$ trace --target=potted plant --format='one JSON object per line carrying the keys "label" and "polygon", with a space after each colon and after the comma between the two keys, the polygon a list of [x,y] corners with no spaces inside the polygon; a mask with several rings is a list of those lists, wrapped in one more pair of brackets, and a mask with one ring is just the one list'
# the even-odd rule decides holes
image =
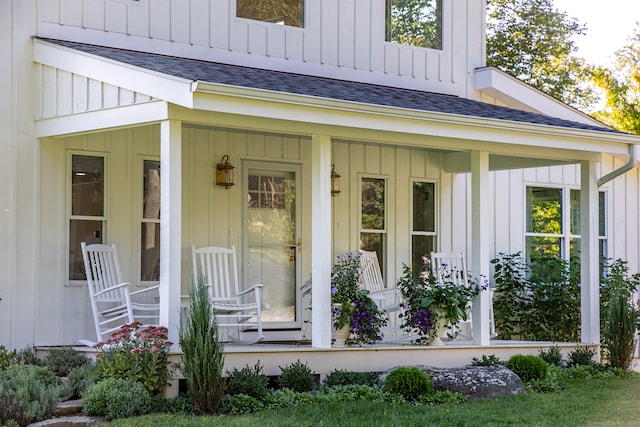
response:
{"label": "potted plant", "polygon": [[[382,340],[381,329],[386,325],[388,320],[385,312],[380,311],[376,304],[369,296],[367,290],[360,288],[360,254],[348,253],[337,257],[337,262],[332,266],[331,275],[331,280],[332,326],[334,331],[332,335],[335,341],[334,346],[343,346],[347,344],[373,344]],[[304,296],[311,296],[312,281],[310,276],[302,288]]]}
{"label": "potted plant", "polygon": [[423,267],[418,275],[414,275],[408,265],[403,265],[403,274],[397,283],[404,299],[404,314],[402,314],[405,329],[410,333],[419,336],[414,342],[421,344],[440,344],[440,336],[448,324],[455,325],[459,322],[467,319],[467,310],[473,298],[479,294],[480,290],[487,289],[488,285],[485,280],[481,284],[479,280],[471,279],[467,286],[455,283],[451,278],[451,272],[446,270],[446,266],[442,266],[443,270],[440,272],[441,282],[436,281],[436,275],[432,274],[428,259],[426,257]]}

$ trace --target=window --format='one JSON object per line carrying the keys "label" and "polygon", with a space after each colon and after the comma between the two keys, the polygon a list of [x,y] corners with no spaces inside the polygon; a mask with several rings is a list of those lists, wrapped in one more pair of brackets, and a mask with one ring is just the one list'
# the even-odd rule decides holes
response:
{"label": "window", "polygon": [[[527,187],[526,202],[527,219],[526,224],[526,256],[529,263],[533,265],[538,261],[551,258],[558,258],[569,260],[579,258],[580,248],[580,190],[561,188],[535,187]],[[601,261],[606,258],[606,241],[605,192],[599,192],[599,244]]]}
{"label": "window", "polygon": [[143,160],[143,177],[141,232],[140,280],[144,282],[155,282],[159,281],[160,267],[160,162],[156,160]]}
{"label": "window", "polygon": [[413,46],[436,49],[442,49],[442,0],[386,0],[386,41]]}
{"label": "window", "polygon": [[104,173],[105,169],[105,158],[100,156],[72,155],[71,159],[70,196],[71,194],[69,228],[69,280],[74,281],[86,280],[80,242],[86,242],[87,244],[102,243],[106,221],[104,201],[105,187]]}
{"label": "window", "polygon": [[386,244],[386,179],[382,178],[366,177],[361,177],[361,212],[360,235],[360,246],[362,250],[371,251],[376,251],[383,274],[384,274],[384,260]]}
{"label": "window", "polygon": [[236,17],[262,21],[277,24],[298,27],[304,27],[304,0],[237,0],[236,7]]}
{"label": "window", "polygon": [[412,184],[412,220],[411,239],[412,271],[416,272],[421,269],[424,261],[422,256],[429,255],[436,247],[436,226],[435,183],[415,181]]}

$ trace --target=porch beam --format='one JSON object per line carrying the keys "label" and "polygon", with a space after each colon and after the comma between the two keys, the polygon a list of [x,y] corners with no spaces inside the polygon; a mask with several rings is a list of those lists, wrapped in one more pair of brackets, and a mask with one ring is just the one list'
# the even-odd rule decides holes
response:
{"label": "porch beam", "polygon": [[[473,150],[471,154],[471,185],[472,193],[471,214],[472,222],[471,226],[472,236],[472,275],[477,278],[489,277],[489,196],[489,153],[485,151],[479,151]],[[488,290],[482,292],[474,299],[472,309],[473,343],[477,345],[490,345],[489,314],[490,295]]]}
{"label": "porch beam", "polygon": [[317,348],[331,348],[331,300],[330,287],[331,251],[331,205],[330,186],[331,140],[330,136],[317,134],[312,136],[311,170],[312,174],[311,183],[312,190],[311,195],[311,217],[312,240],[311,244],[312,280],[312,347]]}
{"label": "porch beam", "polygon": [[599,206],[596,163],[591,161],[582,161],[581,166],[580,220],[581,282],[581,339],[583,343],[592,344],[599,344],[600,340],[599,276],[599,247],[598,243],[599,229]]}
{"label": "porch beam", "polygon": [[179,335],[179,316],[181,285],[181,225],[182,176],[181,167],[182,143],[182,122],[177,120],[165,120],[160,123],[160,136],[161,186],[160,251],[160,288],[159,292],[160,314],[160,324],[167,327],[169,340],[174,343],[174,348],[178,349]]}

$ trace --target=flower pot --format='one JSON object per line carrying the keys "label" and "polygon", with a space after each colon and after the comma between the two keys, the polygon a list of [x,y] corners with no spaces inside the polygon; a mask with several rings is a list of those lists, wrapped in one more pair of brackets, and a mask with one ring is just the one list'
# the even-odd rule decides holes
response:
{"label": "flower pot", "polygon": [[436,329],[434,337],[430,343],[431,346],[444,346],[444,341],[443,343],[442,337],[446,332],[448,324],[448,319],[444,316],[444,312],[437,310],[436,313],[437,314]]}
{"label": "flower pot", "polygon": [[350,330],[350,325],[346,325],[342,328],[337,330],[333,329],[332,335],[333,343],[333,347],[347,347],[346,341],[348,340],[351,331]]}

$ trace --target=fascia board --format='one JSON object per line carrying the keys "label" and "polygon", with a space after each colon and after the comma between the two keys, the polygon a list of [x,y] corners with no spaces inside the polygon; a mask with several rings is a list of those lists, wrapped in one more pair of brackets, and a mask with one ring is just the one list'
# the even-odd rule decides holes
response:
{"label": "fascia board", "polygon": [[124,106],[45,119],[37,120],[35,124],[36,137],[54,137],[98,131],[109,129],[144,125],[168,119],[168,103],[160,100],[146,103]]}
{"label": "fascia board", "polygon": [[191,89],[192,80],[176,77],[83,52],[37,39],[33,39],[33,60],[38,63],[73,73],[147,95],[151,97],[168,101],[175,104],[192,108],[193,100]]}
{"label": "fascia board", "polygon": [[627,155],[629,144],[640,144],[640,137],[627,134],[586,130],[442,113],[438,113],[336,100],[332,99],[207,83],[197,82],[194,86],[194,108],[210,111],[337,126],[356,127],[372,130],[407,133],[519,145],[528,145],[538,148],[554,148]]}

